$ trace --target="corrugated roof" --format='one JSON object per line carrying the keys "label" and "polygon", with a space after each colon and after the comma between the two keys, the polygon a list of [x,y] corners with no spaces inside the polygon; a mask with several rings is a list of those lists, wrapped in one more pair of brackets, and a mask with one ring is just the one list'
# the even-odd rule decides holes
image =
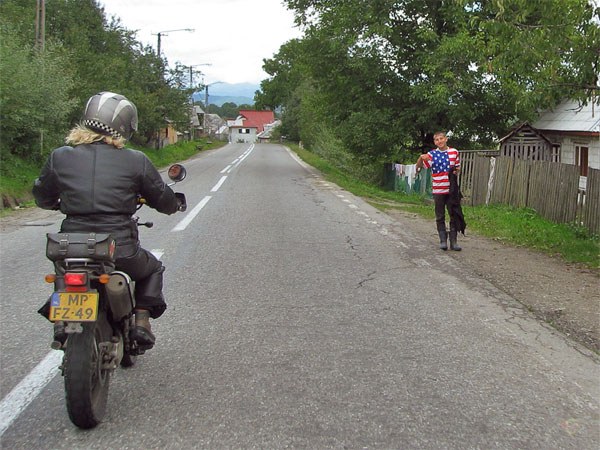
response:
{"label": "corrugated roof", "polygon": [[590,99],[586,105],[582,107],[577,101],[567,100],[563,101],[551,111],[547,111],[541,114],[540,118],[531,125],[538,130],[570,131],[589,132],[600,132],[600,100],[594,101]]}

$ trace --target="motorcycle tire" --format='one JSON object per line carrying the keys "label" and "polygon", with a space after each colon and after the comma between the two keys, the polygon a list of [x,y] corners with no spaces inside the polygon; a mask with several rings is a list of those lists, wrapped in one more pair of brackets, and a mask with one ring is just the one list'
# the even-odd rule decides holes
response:
{"label": "motorcycle tire", "polygon": [[104,314],[100,313],[97,322],[83,323],[83,332],[69,335],[66,346],[64,366],[64,378],[67,410],[71,421],[79,428],[87,429],[95,427],[103,418],[106,408],[110,376],[110,370],[102,369],[103,357],[99,344],[104,341],[108,340],[106,331],[109,327]]}

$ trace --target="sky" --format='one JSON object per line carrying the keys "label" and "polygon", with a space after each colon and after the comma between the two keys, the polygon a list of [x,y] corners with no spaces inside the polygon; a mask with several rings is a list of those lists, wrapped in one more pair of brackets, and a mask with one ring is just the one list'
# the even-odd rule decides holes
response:
{"label": "sky", "polygon": [[[136,39],[145,45],[151,45],[156,51],[158,38],[157,34],[161,31],[161,54],[167,58],[169,65],[174,66],[177,61],[185,65],[199,65],[193,69],[203,73],[199,80],[207,84],[217,82],[258,84],[269,75],[262,70],[263,59],[272,57],[286,41],[302,36],[300,30],[294,26],[293,13],[282,4],[282,0],[97,0],[103,6],[108,20],[113,16],[118,16],[126,29],[137,31]],[[193,32],[179,31],[163,33],[165,30],[195,29]]]}

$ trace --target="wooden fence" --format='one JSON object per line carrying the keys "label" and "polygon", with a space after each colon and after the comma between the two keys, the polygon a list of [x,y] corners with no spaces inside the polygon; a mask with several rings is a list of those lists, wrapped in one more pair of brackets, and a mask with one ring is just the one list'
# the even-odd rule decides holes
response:
{"label": "wooden fence", "polygon": [[461,170],[458,178],[462,192],[465,197],[470,197],[472,193],[473,179],[479,174],[475,169],[475,162],[476,156],[485,156],[489,158],[491,156],[496,156],[499,154],[499,150],[466,150],[464,151],[459,151],[459,153],[461,164]]}
{"label": "wooden fence", "polygon": [[500,203],[516,207],[528,207],[537,211],[541,216],[558,223],[576,222],[587,228],[591,233],[600,234],[600,170],[588,168],[587,186],[585,191],[579,190],[579,166],[546,161],[534,161],[502,157],[493,159],[476,155],[473,161],[469,204],[476,205]]}

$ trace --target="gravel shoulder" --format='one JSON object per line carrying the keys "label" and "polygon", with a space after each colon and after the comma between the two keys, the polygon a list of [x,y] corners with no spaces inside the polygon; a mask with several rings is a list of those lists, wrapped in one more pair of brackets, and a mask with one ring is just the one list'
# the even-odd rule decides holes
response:
{"label": "gravel shoulder", "polygon": [[[461,252],[447,252],[455,259],[470,270],[522,304],[540,319],[548,323],[574,340],[600,354],[600,271],[593,269],[587,269],[543,253],[510,245],[479,235],[467,229],[466,236],[459,235],[458,244],[463,248]],[[424,219],[415,214],[389,208],[386,213],[404,226],[423,236],[423,230],[432,230],[424,237],[431,242],[432,251],[438,251],[439,242],[433,221]]]}

